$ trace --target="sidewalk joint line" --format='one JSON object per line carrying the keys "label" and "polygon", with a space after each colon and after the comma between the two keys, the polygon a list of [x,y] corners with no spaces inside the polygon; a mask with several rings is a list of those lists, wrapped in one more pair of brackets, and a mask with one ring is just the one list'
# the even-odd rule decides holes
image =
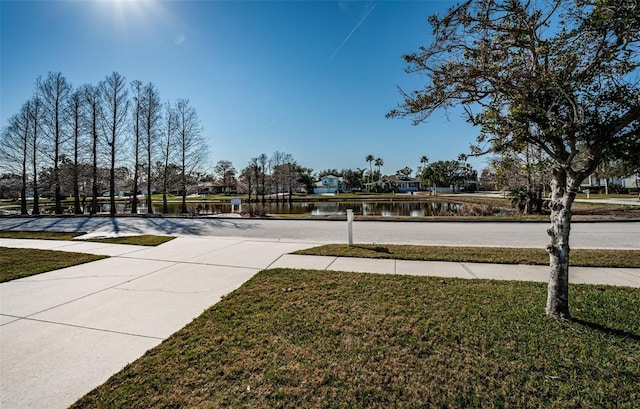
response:
{"label": "sidewalk joint line", "polygon": [[325,269],[325,270],[329,270],[330,268],[339,258],[338,256],[334,256],[334,258]]}
{"label": "sidewalk joint line", "polygon": [[134,278],[121,282],[109,287],[100,289],[100,290],[90,293],[74,299],[63,302],[60,304],[46,308],[42,310],[35,312],[23,317],[25,319],[29,319],[35,315],[49,311],[54,309],[89,297],[106,291],[115,288],[124,284],[129,283],[156,273],[158,272],[174,266],[179,263],[175,263],[150,272],[146,274],[138,276]]}
{"label": "sidewalk joint line", "polygon": [[460,264],[463,268],[466,271],[474,278],[478,279],[479,277],[465,264],[467,263],[460,263]]}
{"label": "sidewalk joint line", "polygon": [[23,320],[64,326],[95,331],[105,332],[110,333],[131,336],[152,339],[160,340],[164,340],[165,338],[155,336],[139,334],[129,333],[121,331],[111,330],[99,328],[78,325],[54,321],[44,320],[35,318],[31,318],[25,317]]}

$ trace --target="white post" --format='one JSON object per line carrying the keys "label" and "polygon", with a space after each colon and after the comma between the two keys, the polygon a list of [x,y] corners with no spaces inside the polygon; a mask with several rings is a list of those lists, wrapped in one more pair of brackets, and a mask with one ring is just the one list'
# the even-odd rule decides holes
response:
{"label": "white post", "polygon": [[352,226],[354,218],[354,216],[353,209],[347,209],[347,213],[348,231],[348,245],[351,246],[353,245],[353,233]]}

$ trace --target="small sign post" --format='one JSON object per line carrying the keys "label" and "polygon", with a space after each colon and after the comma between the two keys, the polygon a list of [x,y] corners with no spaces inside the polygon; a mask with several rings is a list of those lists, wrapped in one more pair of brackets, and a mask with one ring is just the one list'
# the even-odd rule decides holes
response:
{"label": "small sign post", "polygon": [[353,245],[353,231],[352,226],[354,218],[354,216],[353,209],[347,209],[347,213],[348,231],[348,245],[351,246]]}
{"label": "small sign post", "polygon": [[235,206],[238,205],[239,207],[239,211],[241,214],[242,210],[241,203],[241,199],[232,199],[231,202],[232,209],[231,210],[232,213],[235,213]]}

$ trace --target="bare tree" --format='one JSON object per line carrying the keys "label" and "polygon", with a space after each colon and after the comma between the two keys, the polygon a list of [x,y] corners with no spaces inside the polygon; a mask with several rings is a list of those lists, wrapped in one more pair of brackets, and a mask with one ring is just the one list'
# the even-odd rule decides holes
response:
{"label": "bare tree", "polygon": [[134,143],[134,172],[132,189],[131,208],[131,214],[138,214],[137,208],[138,200],[137,195],[138,190],[139,170],[141,165],[139,157],[140,151],[141,128],[141,124],[143,113],[142,88],[143,86],[142,82],[138,80],[131,81],[131,88],[133,96],[132,119],[132,123]]}
{"label": "bare tree", "polygon": [[40,98],[37,96],[31,99],[29,114],[29,118],[31,123],[30,132],[31,130],[31,149],[32,171],[33,206],[32,215],[40,215],[39,201],[38,180],[38,154],[40,150],[39,129],[40,131],[41,102]]}
{"label": "bare tree", "polygon": [[63,146],[66,137],[64,127],[66,123],[65,112],[65,107],[69,96],[72,90],[71,86],[60,72],[52,73],[50,72],[46,78],[39,77],[36,83],[37,90],[42,102],[42,128],[48,147],[44,150],[53,161],[53,181],[55,193],[55,214],[62,214],[59,164]]}
{"label": "bare tree", "polygon": [[258,189],[257,191],[259,176],[259,171],[258,158],[254,156],[249,162],[247,166],[241,171],[240,175],[240,179],[247,185],[248,193],[248,201],[251,202],[252,198],[252,193],[255,188],[256,194],[256,200],[258,195]]}
{"label": "bare tree", "polygon": [[92,197],[90,209],[90,214],[95,215],[98,211],[98,156],[100,119],[102,118],[102,102],[99,89],[92,85],[86,85],[81,88],[86,102],[85,109],[85,118],[89,131],[91,143],[91,193]]}
{"label": "bare tree", "polygon": [[161,112],[161,104],[158,92],[152,83],[148,83],[144,88],[142,93],[143,107],[143,120],[145,139],[146,160],[147,172],[146,178],[147,186],[146,205],[148,214],[153,214],[152,193],[152,163],[153,150],[158,134],[158,129],[160,125],[162,117]]}
{"label": "bare tree", "polygon": [[82,214],[83,210],[80,205],[79,180],[80,156],[80,150],[81,136],[83,132],[83,107],[85,99],[82,90],[75,90],[69,97],[67,105],[68,116],[71,128],[71,132],[73,144],[73,168],[72,172],[74,205],[74,214]]}
{"label": "bare tree", "polygon": [[230,184],[235,176],[236,171],[231,161],[223,160],[218,161],[214,168],[214,172],[222,179],[224,187],[223,188],[224,193],[227,193],[229,188]]}
{"label": "bare tree", "polygon": [[176,140],[178,121],[178,111],[172,106],[170,102],[165,103],[165,108],[162,144],[163,142],[162,157],[163,162],[162,193],[163,202],[162,207],[162,213],[164,214],[168,213],[167,193],[169,178],[169,166],[173,156],[174,148],[176,145]]}
{"label": "bare tree", "polygon": [[29,163],[31,130],[31,120],[30,118],[32,107],[30,99],[21,107],[20,112],[9,119],[9,125],[3,130],[0,142],[0,167],[7,171],[14,173],[20,173],[21,177],[20,196],[20,215],[28,215],[27,201],[26,199],[27,191],[27,179],[28,175],[27,168]]}
{"label": "bare tree", "polygon": [[110,190],[110,215],[116,215],[115,194],[115,177],[116,161],[120,140],[123,136],[126,126],[129,105],[128,94],[126,89],[125,78],[117,72],[113,72],[111,75],[107,76],[105,80],[101,81],[99,85],[100,94],[103,104],[101,122],[106,142],[109,148],[110,170],[109,186]]}
{"label": "bare tree", "polygon": [[177,121],[176,126],[177,142],[176,146],[180,161],[182,198],[181,213],[187,213],[186,201],[187,191],[187,182],[195,170],[202,165],[207,154],[207,147],[201,134],[202,129],[197,112],[187,99],[179,99],[176,104]]}

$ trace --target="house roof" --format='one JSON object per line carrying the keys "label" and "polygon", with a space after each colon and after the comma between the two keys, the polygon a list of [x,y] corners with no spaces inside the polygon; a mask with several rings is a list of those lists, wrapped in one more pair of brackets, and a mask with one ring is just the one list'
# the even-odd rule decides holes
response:
{"label": "house roof", "polygon": [[388,176],[386,177],[389,182],[399,183],[402,182],[420,183],[421,181],[420,179],[416,178],[406,177],[403,175],[397,176],[399,175],[391,175],[393,176]]}

